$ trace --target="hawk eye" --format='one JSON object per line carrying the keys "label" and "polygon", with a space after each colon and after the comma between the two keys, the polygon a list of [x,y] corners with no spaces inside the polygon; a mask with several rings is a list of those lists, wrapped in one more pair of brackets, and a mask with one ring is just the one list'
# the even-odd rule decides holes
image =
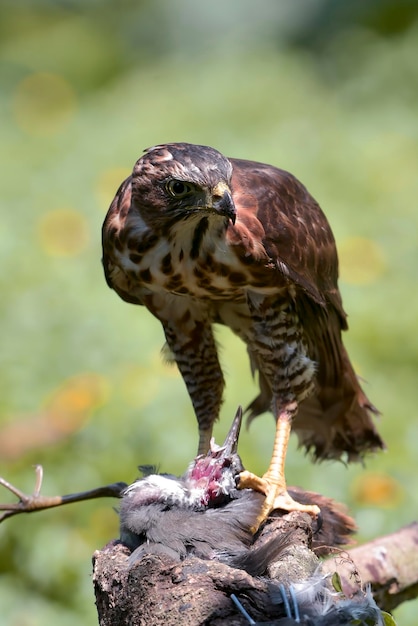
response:
{"label": "hawk eye", "polygon": [[177,198],[181,198],[186,196],[193,191],[193,187],[189,184],[179,180],[172,180],[168,182],[167,187],[168,192],[173,196]]}

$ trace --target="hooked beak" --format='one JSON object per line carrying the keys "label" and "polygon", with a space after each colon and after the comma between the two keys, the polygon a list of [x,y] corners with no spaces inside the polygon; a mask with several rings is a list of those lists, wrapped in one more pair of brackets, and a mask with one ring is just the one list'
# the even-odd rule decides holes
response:
{"label": "hooked beak", "polygon": [[212,196],[213,200],[212,207],[215,211],[231,220],[231,221],[234,226],[236,219],[236,209],[232,198],[232,194],[228,186],[224,183],[220,182],[213,188],[212,192]]}
{"label": "hooked beak", "polygon": [[242,408],[243,407],[239,406],[236,414],[233,421],[230,429],[222,446],[221,447],[223,456],[231,456],[237,453],[238,443],[239,437],[242,421]]}
{"label": "hooked beak", "polygon": [[237,454],[239,436],[242,422],[242,408],[240,405],[238,408],[230,429],[223,444],[219,445],[215,443],[214,438],[211,439],[210,448],[206,456],[206,459],[226,459]]}

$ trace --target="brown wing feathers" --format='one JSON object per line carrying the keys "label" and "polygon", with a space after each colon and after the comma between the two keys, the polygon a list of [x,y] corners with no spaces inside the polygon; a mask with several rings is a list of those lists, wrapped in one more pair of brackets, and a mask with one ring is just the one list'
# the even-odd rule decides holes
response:
{"label": "brown wing feathers", "polygon": [[[237,228],[242,221],[246,228],[247,254],[258,248],[261,240],[269,263],[273,262],[280,274],[297,287],[294,303],[303,327],[310,356],[317,363],[316,388],[312,395],[301,402],[294,424],[300,443],[313,453],[314,458],[340,458],[345,452],[349,459],[359,458],[366,450],[381,448],[383,444],[372,422],[370,413],[379,413],[368,400],[361,388],[342,342],[341,332],[348,328],[337,283],[338,277],[338,260],[335,242],[327,220],[319,206],[302,184],[289,173],[267,165],[232,159],[233,169],[232,187],[238,215]],[[270,407],[272,392],[263,375],[259,373],[260,395],[248,406],[249,421]],[[250,353],[252,368],[257,369],[256,357]],[[263,258],[259,250],[254,259]]]}

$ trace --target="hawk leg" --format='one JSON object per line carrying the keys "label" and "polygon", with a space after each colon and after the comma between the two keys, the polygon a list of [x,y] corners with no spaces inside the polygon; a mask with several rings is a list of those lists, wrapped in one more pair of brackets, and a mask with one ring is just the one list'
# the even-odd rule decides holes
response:
{"label": "hawk leg", "polygon": [[267,519],[271,512],[276,509],[305,512],[316,517],[320,512],[319,506],[302,504],[294,500],[288,493],[285,478],[285,460],[291,429],[292,419],[297,409],[297,403],[295,402],[278,411],[273,452],[269,468],[262,478],[245,470],[240,474],[239,489],[249,488],[264,493],[266,497],[260,512],[252,529],[254,534],[263,522]]}
{"label": "hawk leg", "polygon": [[206,455],[210,448],[210,442],[212,437],[213,425],[219,414],[224,386],[224,381],[218,358],[216,346],[208,312],[195,307],[194,312],[195,318],[207,316],[205,320],[195,319],[191,321],[186,314],[183,318],[164,321],[164,330],[168,346],[173,354],[180,372],[184,380],[196,414],[199,430],[198,455]]}
{"label": "hawk leg", "polygon": [[199,427],[199,440],[197,456],[206,455],[210,449],[210,444],[212,437],[213,428],[212,426],[206,429]]}

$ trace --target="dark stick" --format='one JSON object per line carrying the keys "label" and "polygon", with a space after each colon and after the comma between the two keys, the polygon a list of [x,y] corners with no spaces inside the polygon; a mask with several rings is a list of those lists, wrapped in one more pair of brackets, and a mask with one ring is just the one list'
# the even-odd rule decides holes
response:
{"label": "dark stick", "polygon": [[0,477],[0,484],[19,498],[18,503],[12,503],[0,504],[0,510],[5,512],[0,517],[0,523],[6,519],[15,515],[23,513],[29,513],[81,501],[105,497],[113,497],[120,498],[124,489],[128,486],[126,483],[118,482],[86,491],[77,493],[58,496],[44,496],[40,494],[43,478],[43,469],[41,465],[35,465],[36,477],[34,491],[31,495],[26,494],[14,486],[4,479]]}

